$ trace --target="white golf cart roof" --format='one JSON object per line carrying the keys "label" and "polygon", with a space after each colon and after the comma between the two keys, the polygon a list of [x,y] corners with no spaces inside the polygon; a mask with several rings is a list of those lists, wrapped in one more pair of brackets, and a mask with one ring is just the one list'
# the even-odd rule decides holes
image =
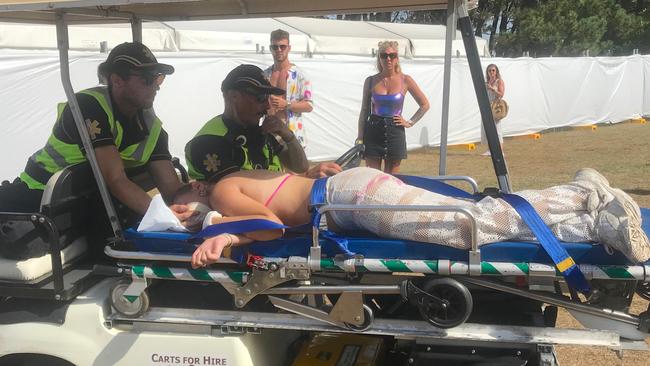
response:
{"label": "white golf cart roof", "polygon": [[299,16],[375,12],[384,12],[396,10],[419,10],[444,9],[448,6],[446,0],[318,0],[201,0],[197,1],[177,0],[51,0],[47,1],[9,0],[0,3],[0,20],[39,23],[55,23],[57,11],[61,10],[66,13],[66,22],[70,24],[91,23],[112,23],[129,20],[134,17],[142,20],[159,21],[172,21],[258,17]]}

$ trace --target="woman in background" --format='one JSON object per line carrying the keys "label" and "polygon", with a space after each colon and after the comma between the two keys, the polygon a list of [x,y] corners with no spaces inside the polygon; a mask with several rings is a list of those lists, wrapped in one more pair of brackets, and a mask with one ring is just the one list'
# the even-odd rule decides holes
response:
{"label": "woman in background", "polygon": [[[378,44],[377,67],[379,73],[368,77],[364,82],[362,106],[359,117],[357,142],[365,144],[366,166],[381,170],[384,161],[384,171],[391,174],[399,173],[401,161],[407,157],[406,146],[405,128],[409,128],[419,121],[429,108],[429,102],[414,80],[409,76],[402,73],[399,63],[398,43],[394,41],[383,41]],[[411,94],[420,107],[410,119],[403,118],[402,111],[405,96],[407,92]]]}
{"label": "woman in background", "polygon": [[[505,84],[501,77],[498,67],[494,64],[487,65],[485,78],[489,101],[491,103],[495,100],[503,97],[505,92]],[[481,122],[481,144],[486,147],[486,151],[480,155],[484,156],[491,156],[488,146],[485,130],[483,125]],[[499,140],[503,150],[503,135],[500,120],[495,120],[495,122]]]}

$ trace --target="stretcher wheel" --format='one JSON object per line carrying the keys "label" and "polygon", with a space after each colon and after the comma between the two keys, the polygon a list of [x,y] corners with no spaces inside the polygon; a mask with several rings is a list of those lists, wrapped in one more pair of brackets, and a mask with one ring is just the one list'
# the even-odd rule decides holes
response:
{"label": "stretcher wheel", "polygon": [[441,300],[441,302],[430,299],[422,298],[421,302],[416,304],[422,317],[430,323],[439,328],[451,328],[459,325],[465,322],[471,314],[473,306],[473,301],[469,291],[462,283],[450,278],[439,278],[427,281],[421,290]]}
{"label": "stretcher wheel", "polygon": [[374,315],[372,309],[368,306],[364,304],[363,306],[364,318],[364,322],[360,325],[353,324],[349,323],[344,323],[347,328],[354,331],[357,331],[361,332],[367,330],[372,324],[374,320]]}
{"label": "stretcher wheel", "polygon": [[365,150],[365,145],[361,144],[357,144],[351,148],[338,158],[335,162],[337,164],[344,170],[345,170],[359,166],[361,161],[362,155]]}
{"label": "stretcher wheel", "polygon": [[144,290],[135,301],[131,302],[124,298],[123,295],[130,284],[130,279],[122,279],[114,284],[110,289],[110,299],[112,307],[120,314],[126,317],[132,318],[136,318],[140,316],[148,310],[150,302],[148,294]]}
{"label": "stretcher wheel", "polygon": [[650,301],[650,283],[648,282],[639,282],[636,289],[636,293],[643,298]]}

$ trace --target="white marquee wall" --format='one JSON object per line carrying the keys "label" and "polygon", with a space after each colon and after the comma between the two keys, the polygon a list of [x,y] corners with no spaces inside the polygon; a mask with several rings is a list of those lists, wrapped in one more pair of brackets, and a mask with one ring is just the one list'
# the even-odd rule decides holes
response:
{"label": "white marquee wall", "polygon": [[[635,55],[627,57],[594,58],[488,59],[484,63],[497,63],[506,83],[506,99],[510,106],[510,115],[502,122],[506,136],[525,134],[550,128],[608,121],[615,122],[650,113],[650,56]],[[21,171],[28,156],[44,144],[54,122],[57,103],[65,99],[60,80],[57,53],[52,51],[28,51],[0,50],[0,157],[0,179],[13,178]],[[262,67],[271,64],[270,55],[252,55],[248,57],[235,57],[209,53],[157,53],[159,60],[176,66],[176,73],[166,79],[156,99],[155,108],[170,135],[170,147],[174,155],[182,157],[184,145],[207,120],[223,110],[223,102],[219,87],[227,72],[240,63],[252,63]],[[314,111],[306,116],[309,158],[315,160],[332,159],[349,148],[355,139],[363,80],[374,71],[374,60],[368,57],[338,56],[292,59],[312,79],[315,102]],[[418,82],[431,102],[431,110],[415,127],[406,131],[409,148],[439,144],[440,130],[443,66],[443,60],[402,60],[403,70]],[[453,144],[477,141],[480,137],[480,118],[466,59],[453,59],[448,143]],[[72,84],[77,90],[96,85],[96,67],[106,56],[95,53],[71,53]],[[408,97],[404,114],[409,118],[417,107],[412,98]]]}

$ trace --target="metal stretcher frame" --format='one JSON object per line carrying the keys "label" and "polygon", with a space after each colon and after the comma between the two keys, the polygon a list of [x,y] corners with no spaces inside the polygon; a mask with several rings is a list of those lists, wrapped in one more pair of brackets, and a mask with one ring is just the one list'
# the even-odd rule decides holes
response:
{"label": "metal stretcher frame", "polygon": [[[142,41],[141,21],[146,20],[158,21],[272,16],[283,15],[310,15],[375,11],[438,9],[447,6],[448,14],[443,93],[443,106],[440,174],[445,175],[451,50],[451,40],[457,20],[460,27],[480,111],[500,189],[505,193],[511,190],[507,169],[490,109],[481,66],[468,14],[468,5],[466,0],[443,1],[439,0],[422,1],[416,0],[385,1],[381,0],[363,0],[351,2],[347,0],[312,1],[279,0],[272,2],[261,0],[109,0],[105,1],[85,0],[62,0],[36,1],[23,0],[0,5],[0,21],[30,21],[56,24],[62,81],[76,124],[88,153],[87,157],[92,169],[117,241],[123,240],[123,233],[88,138],[69,77],[67,24],[124,21],[131,22],[134,41]],[[343,263],[342,268],[335,262],[319,261],[318,268],[339,269],[345,270],[355,268],[354,263]],[[466,264],[468,273],[480,271],[488,266],[479,260],[475,259]],[[166,271],[143,268],[134,272],[146,277],[149,271],[157,276]],[[213,278],[210,273],[190,272],[191,277]],[[307,270],[308,264],[296,264],[294,275]],[[467,278],[477,284],[488,287],[493,286],[473,276]],[[635,278],[642,271],[645,279],[646,268],[635,268],[630,271]],[[553,338],[537,337],[534,342],[554,342]],[[529,264],[529,275],[546,271],[533,271],[533,264]],[[438,269],[445,268],[445,263],[436,263]],[[305,259],[310,263],[316,263],[313,257]],[[241,275],[242,283],[246,274],[240,273],[235,278]],[[507,327],[506,332],[514,331],[514,327]],[[232,273],[224,275],[232,280]],[[628,323],[635,323],[634,319],[627,319]],[[523,330],[522,334],[533,334]],[[516,342],[517,338],[510,337],[512,341]],[[174,273],[168,268],[167,273]]]}

